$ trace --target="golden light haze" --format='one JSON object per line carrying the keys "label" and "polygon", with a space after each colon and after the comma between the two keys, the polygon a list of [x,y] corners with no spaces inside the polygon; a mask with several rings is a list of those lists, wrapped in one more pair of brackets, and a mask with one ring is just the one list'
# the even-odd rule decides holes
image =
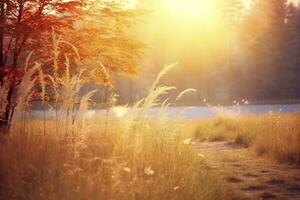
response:
{"label": "golden light haze", "polygon": [[[171,63],[178,62],[179,66],[187,66],[191,70],[199,68],[211,68],[223,62],[229,52],[232,52],[232,48],[239,52],[239,45],[240,39],[236,35],[240,30],[229,29],[233,24],[238,22],[251,7],[253,0],[243,0],[242,3],[239,16],[235,18],[236,22],[231,22],[222,15],[220,8],[225,5],[230,8],[230,0],[129,0],[131,5],[143,6],[150,10],[150,14],[146,14],[145,23],[139,27],[139,34],[142,38],[150,47],[150,56],[146,57],[152,67],[155,59],[155,65],[166,65]],[[228,44],[233,39],[234,43]],[[299,0],[291,0],[295,3]]]}
{"label": "golden light haze", "polygon": [[163,1],[163,5],[167,11],[169,11],[174,17],[178,17],[185,18],[188,20],[196,20],[207,21],[207,22],[211,20],[215,17],[216,7],[216,1],[214,0],[209,1],[203,0],[185,0],[187,1],[179,0],[161,0]]}
{"label": "golden light haze", "polygon": [[[223,57],[224,51],[227,47],[227,42],[225,28],[226,24],[219,11],[220,0],[166,0],[150,1],[144,0],[143,3],[150,6],[149,7],[152,12],[146,19],[147,25],[143,25],[141,28],[142,36],[151,46],[153,56],[158,56],[162,64],[163,65],[175,62],[179,62],[179,66],[189,66],[189,68],[206,66],[210,66],[215,57]],[[249,0],[245,0],[245,8],[249,7]]]}

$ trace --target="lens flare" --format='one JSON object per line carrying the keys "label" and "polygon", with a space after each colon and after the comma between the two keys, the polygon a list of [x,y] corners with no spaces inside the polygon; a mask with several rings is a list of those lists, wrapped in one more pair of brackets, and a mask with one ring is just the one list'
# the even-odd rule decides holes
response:
{"label": "lens flare", "polygon": [[115,116],[115,117],[120,118],[124,117],[128,112],[128,108],[123,106],[118,106],[113,108],[113,112]]}

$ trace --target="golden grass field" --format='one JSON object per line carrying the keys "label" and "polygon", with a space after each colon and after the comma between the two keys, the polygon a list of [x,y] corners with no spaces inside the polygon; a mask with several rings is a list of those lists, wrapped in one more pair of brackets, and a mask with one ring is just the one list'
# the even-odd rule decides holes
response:
{"label": "golden grass field", "polygon": [[191,133],[193,131],[193,137],[199,140],[218,141],[226,141],[248,147],[259,155],[263,155],[267,157],[283,163],[296,164],[300,164],[300,147],[299,143],[300,139],[300,114],[268,114],[263,116],[243,117],[221,117],[211,120],[206,120],[197,122],[193,122],[189,128]]}
{"label": "golden grass field", "polygon": [[[111,117],[110,112],[115,108],[116,100],[116,95],[112,92],[106,103],[106,112],[103,116],[95,117],[88,116],[93,94],[97,91],[90,91],[83,95],[79,94],[81,87],[85,84],[82,78],[82,72],[70,74],[69,65],[65,66],[65,73],[61,75],[57,73],[49,77],[53,83],[48,90],[53,92],[54,102],[47,102],[45,96],[47,96],[45,85],[41,84],[42,92],[42,104],[46,107],[43,116],[35,117],[31,116],[31,96],[36,87],[32,75],[39,72],[40,76],[44,76],[37,65],[25,74],[16,97],[15,117],[11,121],[11,126],[0,131],[0,199],[49,200],[82,200],[86,199],[131,200],[221,200],[232,199],[228,192],[233,189],[224,182],[224,174],[212,170],[210,158],[203,155],[198,145],[202,141],[224,141],[246,147],[260,155],[285,163],[299,164],[300,158],[300,135],[299,114],[269,114],[264,116],[250,117],[228,117],[220,116],[212,120],[176,121],[167,119],[168,108],[171,104],[168,99],[162,102],[161,96],[176,88],[160,85],[160,80],[174,65],[168,66],[161,71],[150,88],[147,96],[134,104],[130,109],[130,115],[125,118]],[[150,108],[160,106],[159,118],[152,120],[148,115]],[[187,89],[179,94],[176,101],[189,92],[194,89]],[[51,113],[53,117],[46,116],[46,112]]]}
{"label": "golden grass field", "polygon": [[209,173],[205,160],[194,146],[185,142],[183,137],[179,135],[180,127],[161,122],[157,123],[149,122],[142,126],[129,127],[127,122],[121,121],[110,121],[109,130],[104,129],[106,121],[98,119],[90,119],[81,132],[75,130],[70,137],[64,137],[56,134],[55,121],[46,121],[46,130],[43,129],[44,123],[38,120],[28,122],[24,128],[18,122],[12,127],[9,135],[0,137],[0,175],[1,179],[0,186],[0,199],[62,199],[66,200],[87,199],[176,199],[198,199],[208,200],[222,197],[222,187],[221,180],[213,174]]}
{"label": "golden grass field", "polygon": [[197,147],[198,141],[226,141],[247,147],[258,155],[262,155],[280,162],[295,164],[299,164],[300,147],[299,149],[300,130],[298,123],[299,115],[270,114],[262,117],[246,117],[230,118],[220,117],[212,120],[171,122],[163,120],[154,121],[144,120],[142,124],[133,124],[128,120],[111,120],[107,121],[103,118],[90,118],[82,129],[67,129],[56,132],[57,121],[51,120],[29,120],[26,124],[16,121],[7,135],[0,135],[0,175],[1,179],[0,195],[1,199],[156,199],[201,199],[206,200],[231,198],[226,195],[223,178],[210,170],[210,161],[200,151]]}

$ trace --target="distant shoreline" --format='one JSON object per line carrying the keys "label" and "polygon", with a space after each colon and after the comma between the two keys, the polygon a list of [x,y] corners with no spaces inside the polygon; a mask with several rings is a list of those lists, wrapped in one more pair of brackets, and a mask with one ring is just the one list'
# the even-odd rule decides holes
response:
{"label": "distant shoreline", "polygon": [[259,101],[255,100],[251,101],[252,100],[246,100],[250,103],[249,104],[245,104],[241,102],[243,101],[237,101],[237,103],[233,104],[235,103],[232,101],[226,101],[222,102],[214,101],[209,101],[205,103],[195,103],[197,102],[191,103],[176,103],[171,105],[174,106],[182,107],[191,106],[205,106],[209,105],[214,106],[233,106],[237,105],[238,102],[241,107],[241,105],[285,105],[300,104],[300,99],[298,100],[271,100]]}
{"label": "distant shoreline", "polygon": [[[216,101],[208,101],[204,103],[205,102],[178,102],[171,105],[170,107],[198,107],[219,106],[243,106],[243,105],[247,106],[272,105],[291,105],[300,104],[300,99],[298,100],[275,100],[255,101],[247,100],[249,104],[246,104],[242,103],[242,100],[238,101],[238,99],[235,104],[233,101],[222,101],[224,102]],[[35,110],[43,110],[43,106],[41,105],[41,101],[32,101],[32,109]],[[93,105],[91,105],[90,109],[105,109],[105,107],[104,103],[97,103]],[[126,104],[118,103],[114,106],[120,106],[129,105],[131,104]],[[161,107],[159,106],[153,106],[156,107]]]}

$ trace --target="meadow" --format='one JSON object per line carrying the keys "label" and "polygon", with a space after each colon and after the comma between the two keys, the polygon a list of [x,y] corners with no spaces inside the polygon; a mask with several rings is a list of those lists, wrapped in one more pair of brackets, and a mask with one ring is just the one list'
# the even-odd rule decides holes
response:
{"label": "meadow", "polygon": [[113,125],[107,130],[103,129],[105,122],[98,119],[92,119],[85,126],[84,130],[80,131],[76,130],[71,137],[66,137],[55,134],[55,121],[46,121],[46,131],[43,130],[43,121],[38,120],[27,122],[24,133],[20,124],[16,124],[11,130],[10,134],[6,136],[1,135],[0,158],[0,175],[1,179],[0,186],[0,199],[206,199],[217,199],[222,196],[221,180],[215,175],[209,173],[205,160],[200,156],[198,151],[194,146],[184,143],[184,138],[180,137],[176,127],[160,123],[152,123],[132,128],[125,121],[112,121]]}
{"label": "meadow", "polygon": [[[160,85],[161,79],[174,65],[167,67],[159,73],[147,96],[134,104],[131,108],[130,115],[124,117],[113,116],[116,95],[112,93],[107,104],[107,111],[101,116],[96,117],[90,116],[89,108],[92,103],[92,96],[95,91],[88,92],[78,100],[80,89],[83,84],[80,74],[71,75],[67,67],[62,77],[52,77],[56,104],[47,104],[48,111],[53,113],[50,118],[45,116],[35,118],[30,108],[30,96],[35,81],[29,78],[39,67],[31,67],[20,86],[25,88],[18,97],[19,101],[10,128],[1,130],[0,143],[0,199],[136,199],[170,199],[174,200],[193,199],[197,200],[228,199],[232,197],[227,191],[236,191],[225,183],[226,175],[212,170],[210,157],[206,157],[198,147],[198,143],[206,141],[211,142],[224,141],[229,144],[235,144],[254,152],[259,156],[264,156],[282,163],[299,164],[300,158],[300,150],[298,142],[300,138],[299,114],[271,114],[249,117],[222,115],[210,120],[172,120],[167,118],[168,109],[171,105],[167,100],[161,101],[160,96],[175,88]],[[160,106],[160,113],[158,118],[154,119],[148,116],[149,109]],[[189,89],[180,93],[177,99],[194,90]]]}
{"label": "meadow", "polygon": [[[240,105],[251,107],[253,102],[260,104],[268,102],[298,103],[299,95],[300,5],[298,0],[226,0],[159,0],[155,1],[118,0],[11,0],[0,2],[0,200],[215,200],[300,199],[300,113],[283,114],[295,109],[280,109],[280,113],[272,113],[261,115],[244,116]],[[206,105],[206,109],[195,109],[195,115],[183,117],[190,107],[177,106]],[[177,64],[161,67],[170,62],[178,62],[178,68],[172,70]],[[222,105],[233,103],[230,110]],[[212,119],[199,119],[208,114]],[[264,107],[258,113],[264,112],[270,108]]]}
{"label": "meadow", "polygon": [[[34,118],[30,108],[31,104],[30,100],[35,89],[37,79],[31,79],[32,75],[37,73],[43,76],[39,69],[39,65],[29,68],[20,85],[14,117],[9,128],[1,129],[0,144],[0,199],[125,199],[198,199],[208,200],[222,198],[223,194],[222,180],[214,174],[210,173],[207,163],[196,147],[183,135],[179,134],[183,127],[166,121],[164,117],[169,104],[159,102],[159,96],[174,88],[160,85],[160,80],[173,66],[166,67],[157,77],[145,98],[137,102],[132,108],[132,114],[126,119],[119,119],[111,117],[110,113],[114,106],[116,95],[112,93],[108,101],[106,114],[98,118],[89,117],[89,108],[92,103],[92,96],[96,91],[90,91],[80,97],[80,89],[84,84],[81,71],[72,75],[67,64],[62,75],[55,71],[54,75],[48,77],[52,81],[51,90],[54,94],[54,104],[43,101],[48,112],[52,112],[54,117],[50,118],[45,115],[39,118]],[[161,104],[161,118],[156,121],[151,120],[147,115],[149,109]],[[41,86],[44,95],[47,87],[41,82]],[[179,94],[178,99],[185,94],[188,90]]]}
{"label": "meadow", "polygon": [[299,144],[300,138],[300,126],[299,122],[300,116],[298,113],[294,114],[270,113],[260,116],[236,117],[224,116],[220,116],[212,120],[205,120],[191,123],[190,128],[194,138],[201,141],[225,141],[231,144],[236,144],[250,149],[260,156],[265,156],[281,163],[296,164],[300,164],[300,148]]}

